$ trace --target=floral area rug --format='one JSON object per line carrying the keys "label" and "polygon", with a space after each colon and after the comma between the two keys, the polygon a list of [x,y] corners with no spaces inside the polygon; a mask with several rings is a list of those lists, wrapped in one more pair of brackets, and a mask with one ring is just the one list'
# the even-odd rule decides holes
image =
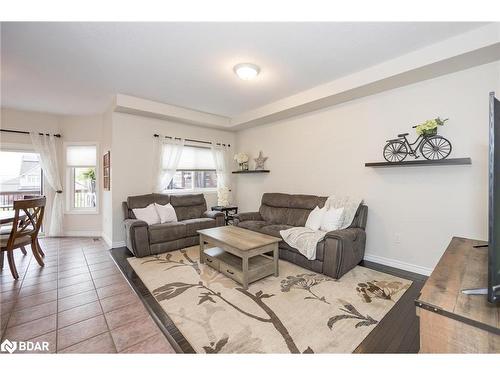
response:
{"label": "floral area rug", "polygon": [[199,246],[145,258],[128,258],[129,262],[140,278],[196,352],[201,353],[351,353],[376,326],[411,285],[410,281],[359,266],[350,271],[338,281],[280,260],[279,277],[271,276],[251,284],[247,292],[238,284],[217,271],[199,262]]}

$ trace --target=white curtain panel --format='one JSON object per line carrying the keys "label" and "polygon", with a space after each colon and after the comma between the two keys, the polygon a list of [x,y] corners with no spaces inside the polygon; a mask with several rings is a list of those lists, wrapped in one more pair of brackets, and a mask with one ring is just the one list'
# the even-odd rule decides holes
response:
{"label": "white curtain panel", "polygon": [[230,151],[228,146],[224,145],[218,145],[213,142],[211,148],[216,170],[217,176],[217,182],[218,188],[226,188],[231,189],[230,159]]}
{"label": "white curtain panel", "polygon": [[52,135],[48,136],[39,134],[36,132],[30,132],[31,139],[35,152],[39,154],[41,167],[45,178],[50,186],[55,192],[54,199],[52,205],[51,218],[48,232],[48,236],[63,236],[63,207],[64,201],[57,154],[57,138]]}
{"label": "white curtain panel", "polygon": [[154,173],[154,191],[160,193],[169,185],[177,170],[184,147],[185,142],[184,139],[168,139],[161,135],[155,138],[155,159],[154,164],[155,168]]}

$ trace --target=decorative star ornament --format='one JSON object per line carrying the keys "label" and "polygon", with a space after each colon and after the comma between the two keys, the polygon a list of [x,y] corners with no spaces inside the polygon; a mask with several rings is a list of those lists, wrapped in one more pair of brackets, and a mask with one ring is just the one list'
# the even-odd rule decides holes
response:
{"label": "decorative star ornament", "polygon": [[262,151],[260,151],[259,154],[258,158],[255,158],[254,160],[256,164],[255,168],[256,170],[260,170],[264,169],[264,164],[268,158],[269,157],[264,157]]}

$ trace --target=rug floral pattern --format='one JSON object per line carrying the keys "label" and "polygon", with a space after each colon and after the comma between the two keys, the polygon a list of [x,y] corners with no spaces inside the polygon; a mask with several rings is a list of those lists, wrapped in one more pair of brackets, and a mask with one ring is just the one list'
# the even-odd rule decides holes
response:
{"label": "rug floral pattern", "polygon": [[411,284],[410,281],[358,266],[338,280],[312,272],[280,259],[280,277],[271,276],[251,284],[246,291],[240,285],[204,264],[199,264],[199,247],[194,247],[147,258],[129,258],[129,262],[146,286],[194,349],[199,353],[351,353],[388,312]]}

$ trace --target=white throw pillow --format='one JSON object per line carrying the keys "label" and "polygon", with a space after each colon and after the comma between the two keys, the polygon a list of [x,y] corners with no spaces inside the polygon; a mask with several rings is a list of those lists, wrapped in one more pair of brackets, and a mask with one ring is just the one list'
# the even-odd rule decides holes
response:
{"label": "white throw pillow", "polygon": [[174,207],[169,203],[166,205],[160,205],[156,203],[155,202],[155,206],[158,212],[160,219],[160,221],[163,225],[163,223],[172,222],[176,222],[178,221]]}
{"label": "white throw pillow", "polygon": [[156,224],[160,223],[160,218],[154,204],[151,204],[144,208],[138,208],[132,209],[133,212],[137,219],[145,221],[148,225]]}
{"label": "white throw pillow", "polygon": [[320,229],[327,232],[339,229],[342,223],[343,217],[344,208],[342,207],[337,209],[333,208],[330,209],[325,212],[322,218],[322,223],[321,221]]}
{"label": "white throw pillow", "polygon": [[305,227],[315,231],[319,230],[322,222],[323,216],[326,212],[326,208],[324,207],[320,209],[319,206],[315,206],[317,207],[310,213],[306,222]]}

